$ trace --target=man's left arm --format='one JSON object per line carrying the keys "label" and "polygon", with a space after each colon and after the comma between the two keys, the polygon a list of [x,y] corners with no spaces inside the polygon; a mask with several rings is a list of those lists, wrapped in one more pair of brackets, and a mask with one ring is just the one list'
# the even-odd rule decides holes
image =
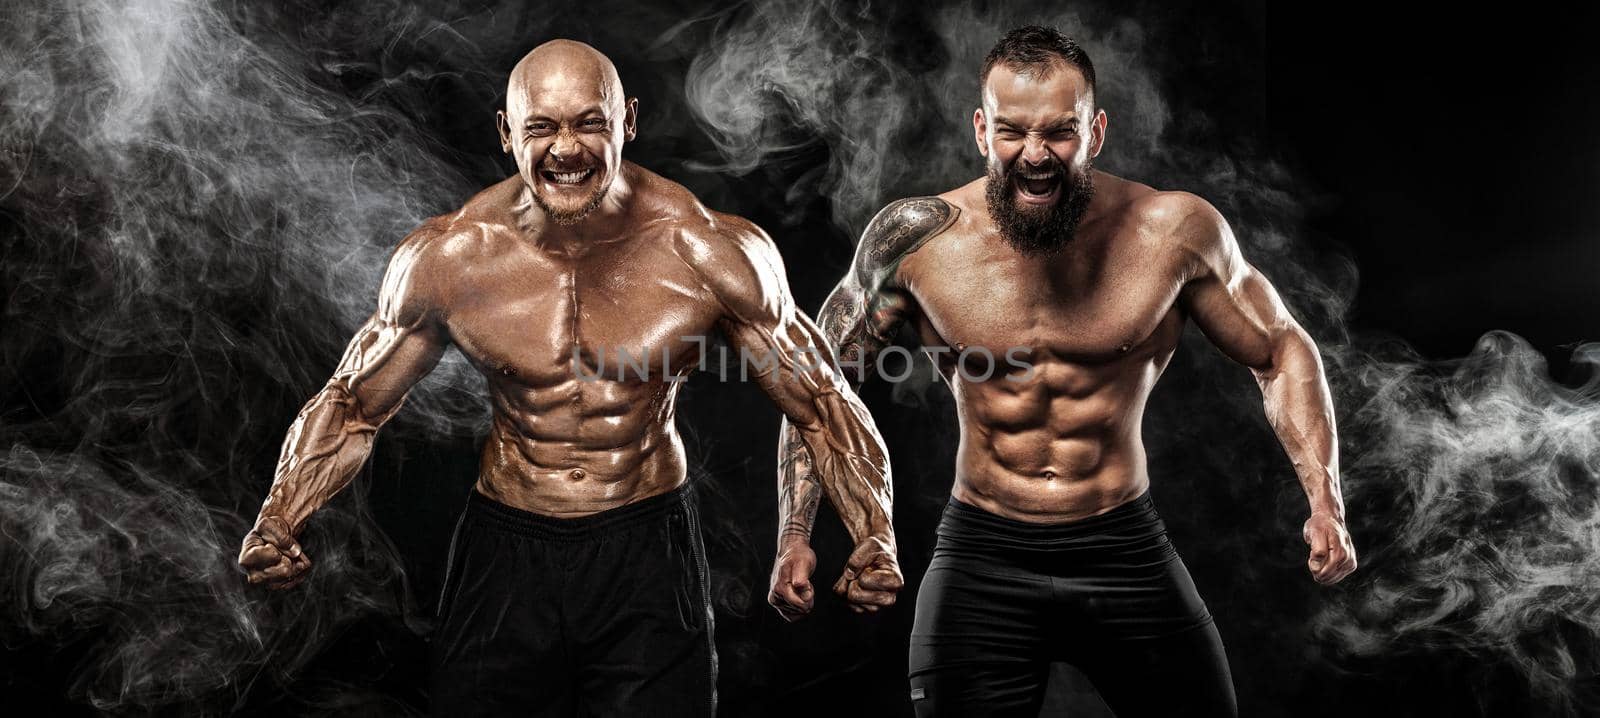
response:
{"label": "man's left arm", "polygon": [[1213,206],[1194,196],[1174,192],[1171,201],[1178,239],[1190,256],[1190,270],[1179,299],[1204,334],[1227,356],[1251,369],[1263,394],[1266,416],[1294,467],[1310,505],[1311,515],[1303,526],[1303,537],[1310,547],[1308,567],[1317,583],[1334,584],[1356,569],[1356,554],[1347,531],[1339,479],[1338,450],[1333,404],[1317,347],[1304,329],[1291,317],[1271,283],[1243,258],[1229,226]]}
{"label": "man's left arm", "polygon": [[728,216],[724,240],[732,243],[699,259],[697,266],[725,308],[722,330],[741,358],[741,376],[747,368],[795,429],[811,455],[823,492],[842,520],[856,547],[833,590],[845,597],[856,611],[873,611],[892,604],[904,581],[898,566],[892,522],[892,484],[886,448],[866,408],[842,376],[828,344],[812,321],[795,306],[776,247],[757,226]]}

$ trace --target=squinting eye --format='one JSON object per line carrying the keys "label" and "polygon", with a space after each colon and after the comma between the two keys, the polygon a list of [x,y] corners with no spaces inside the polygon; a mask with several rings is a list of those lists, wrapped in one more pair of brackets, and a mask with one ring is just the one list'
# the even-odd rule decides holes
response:
{"label": "squinting eye", "polygon": [[541,123],[541,124],[530,125],[527,129],[528,133],[535,136],[543,136],[553,133],[553,126]]}

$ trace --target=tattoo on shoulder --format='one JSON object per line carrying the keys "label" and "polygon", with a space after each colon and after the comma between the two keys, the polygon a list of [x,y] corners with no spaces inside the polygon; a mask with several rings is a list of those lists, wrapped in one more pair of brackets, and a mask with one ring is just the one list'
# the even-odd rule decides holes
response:
{"label": "tattoo on shoulder", "polygon": [[[858,271],[869,273],[874,279],[881,278],[882,273],[894,267],[904,257],[913,252],[929,239],[950,226],[958,216],[958,209],[938,197],[914,197],[895,201],[879,212],[869,224],[863,235],[857,256]],[[869,285],[877,282],[862,282]]]}

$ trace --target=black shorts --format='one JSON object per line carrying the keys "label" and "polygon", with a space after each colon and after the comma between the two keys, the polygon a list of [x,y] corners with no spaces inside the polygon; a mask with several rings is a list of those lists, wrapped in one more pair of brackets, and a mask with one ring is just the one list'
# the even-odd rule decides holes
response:
{"label": "black shorts", "polygon": [[943,515],[934,554],[919,591],[910,648],[911,697],[918,716],[1038,716],[1051,662],[1068,662],[1084,673],[1119,718],[1150,716],[1234,716],[1237,712],[1231,676],[1219,634],[1147,493],[1098,516],[1063,524],[1035,524],[997,516],[952,498]]}
{"label": "black shorts", "polygon": [[453,538],[439,612],[440,620],[430,646],[432,713],[436,716],[709,716],[714,713],[716,665],[705,556],[691,492],[686,487],[582,518],[560,519],[518,510],[473,492]]}

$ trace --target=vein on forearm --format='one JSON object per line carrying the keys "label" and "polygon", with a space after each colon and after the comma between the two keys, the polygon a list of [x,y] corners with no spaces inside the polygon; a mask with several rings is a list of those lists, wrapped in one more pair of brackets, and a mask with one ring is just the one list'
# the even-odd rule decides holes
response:
{"label": "vein on forearm", "polygon": [[286,437],[269,494],[260,511],[259,517],[276,516],[285,520],[293,533],[298,533],[310,515],[352,481],[369,456],[378,428],[399,409],[399,399],[388,401],[389,406],[366,406],[356,388],[389,362],[404,330],[383,324],[365,326],[349,348],[338,373],[302,408]]}
{"label": "vein on forearm", "polygon": [[[858,399],[830,391],[820,394],[815,402],[819,421],[799,432],[814,465],[816,481],[827,495],[854,540],[859,541],[869,536],[887,537],[892,521],[892,489],[886,453],[880,437],[871,428],[870,419]],[[814,502],[801,517],[809,524],[815,515]]]}
{"label": "vein on forearm", "polygon": [[[871,530],[864,523],[879,505],[886,521],[890,504],[885,451],[875,433],[865,437],[837,437],[819,429],[853,425],[870,426],[870,419],[857,397],[847,401],[836,392],[827,391],[813,399],[820,426],[804,433],[787,418],[783,424],[779,475],[780,541],[810,539],[820,500],[826,493],[848,525],[854,524],[852,534]],[[847,289],[831,295],[822,312],[820,331],[850,365],[876,352],[868,346],[872,341],[846,328],[859,323],[859,309],[855,309],[853,292]],[[828,492],[818,478],[840,475],[862,476],[862,480],[849,482],[842,492]],[[841,371],[849,385],[860,386],[865,374]],[[848,489],[870,486],[872,496],[860,496]],[[841,410],[855,412],[850,416],[841,415]]]}
{"label": "vein on forearm", "polygon": [[352,394],[332,383],[308,403],[294,423],[287,437],[278,464],[275,479],[260,516],[278,516],[288,522],[292,533],[297,533],[311,513],[350,483],[370,453],[377,427],[361,418],[357,400]]}
{"label": "vein on forearm", "polygon": [[1275,347],[1271,368],[1257,373],[1268,420],[1295,469],[1313,511],[1326,511],[1342,519],[1343,505],[1339,481],[1336,425],[1331,397],[1316,348],[1304,331],[1296,327],[1285,330]]}
{"label": "vein on forearm", "polygon": [[[869,377],[878,352],[888,345],[890,336],[910,310],[910,299],[890,286],[900,262],[929,239],[950,226],[959,214],[955,208],[939,198],[919,197],[894,201],[875,216],[862,235],[849,273],[831,293],[818,314],[818,327],[828,344],[837,351],[839,370],[851,388],[859,388]],[[836,436],[823,432],[804,432],[786,421],[780,448],[780,540],[810,537],[820,497],[826,493],[848,523],[881,513],[886,533],[892,500],[886,451],[858,397],[852,391],[847,398],[834,391],[818,402],[817,413],[823,427],[862,426],[870,436]],[[859,479],[835,486],[832,478],[848,475]],[[840,412],[853,412],[857,415],[845,417]]]}

